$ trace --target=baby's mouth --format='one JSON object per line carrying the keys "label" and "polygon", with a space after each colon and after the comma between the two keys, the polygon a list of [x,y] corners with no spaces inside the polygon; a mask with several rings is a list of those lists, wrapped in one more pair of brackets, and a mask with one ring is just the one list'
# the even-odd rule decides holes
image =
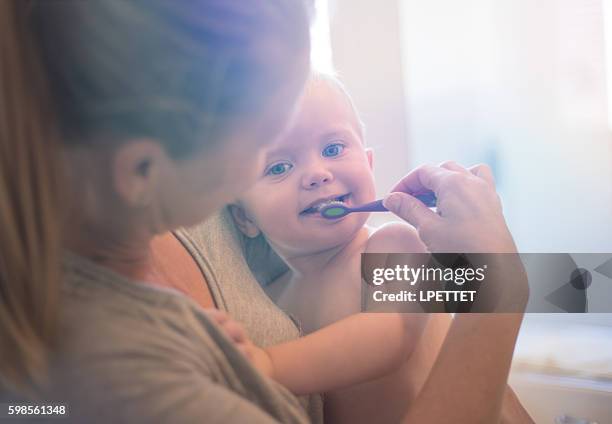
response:
{"label": "baby's mouth", "polygon": [[345,203],[348,199],[351,193],[348,193],[343,195],[323,200],[317,202],[301,212],[300,211],[300,215],[309,215],[318,214],[321,208],[326,205],[332,202],[340,202]]}

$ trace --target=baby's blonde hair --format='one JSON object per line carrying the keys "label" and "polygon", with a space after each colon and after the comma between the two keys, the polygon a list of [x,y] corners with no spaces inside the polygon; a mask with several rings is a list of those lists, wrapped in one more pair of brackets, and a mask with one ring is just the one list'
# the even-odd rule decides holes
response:
{"label": "baby's blonde hair", "polygon": [[316,71],[311,71],[305,87],[304,95],[307,95],[309,91],[314,89],[317,85],[324,84],[338,91],[345,99],[353,112],[357,126],[358,131],[363,143],[365,144],[365,125],[361,119],[359,112],[351,96],[348,92],[343,82],[339,78],[337,74],[329,73],[324,73]]}

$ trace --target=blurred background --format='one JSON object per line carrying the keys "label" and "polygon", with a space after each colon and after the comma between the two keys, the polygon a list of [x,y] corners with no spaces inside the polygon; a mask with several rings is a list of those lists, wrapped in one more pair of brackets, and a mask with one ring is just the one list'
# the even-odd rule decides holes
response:
{"label": "blurred background", "polygon": [[[403,174],[423,163],[438,163],[450,158],[466,166],[483,162],[493,167],[508,223],[521,252],[612,252],[612,0],[348,0],[317,0],[317,19],[313,27],[313,65],[320,70],[336,72],[349,90],[366,126],[367,144],[375,149],[375,167],[378,195],[383,196]],[[612,424],[612,314],[558,314],[527,315],[517,346],[511,382],[538,422],[562,422],[563,414]],[[374,226],[394,218],[385,213],[372,217]]]}

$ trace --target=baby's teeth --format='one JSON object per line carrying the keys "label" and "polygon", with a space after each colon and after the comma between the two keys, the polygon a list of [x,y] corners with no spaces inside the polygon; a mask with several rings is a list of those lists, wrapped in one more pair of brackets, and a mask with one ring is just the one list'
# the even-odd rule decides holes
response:
{"label": "baby's teeth", "polygon": [[339,197],[322,202],[313,206],[305,211],[305,212],[310,213],[314,213],[318,212],[325,206],[331,203],[335,202],[339,202],[344,203],[344,201],[340,200],[343,196],[339,196]]}
{"label": "baby's teeth", "polygon": [[319,210],[323,207],[333,202],[337,202],[339,200],[333,199],[329,200],[328,200],[317,205],[316,204],[316,209]]}

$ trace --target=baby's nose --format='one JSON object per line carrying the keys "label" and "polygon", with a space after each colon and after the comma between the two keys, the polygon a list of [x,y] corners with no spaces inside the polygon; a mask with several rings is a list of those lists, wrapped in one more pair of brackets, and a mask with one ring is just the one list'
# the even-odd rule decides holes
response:
{"label": "baby's nose", "polygon": [[303,180],[303,187],[306,189],[311,189],[316,188],[329,183],[333,180],[333,175],[329,171],[323,170],[318,170],[318,171],[307,173],[309,174],[304,175]]}

